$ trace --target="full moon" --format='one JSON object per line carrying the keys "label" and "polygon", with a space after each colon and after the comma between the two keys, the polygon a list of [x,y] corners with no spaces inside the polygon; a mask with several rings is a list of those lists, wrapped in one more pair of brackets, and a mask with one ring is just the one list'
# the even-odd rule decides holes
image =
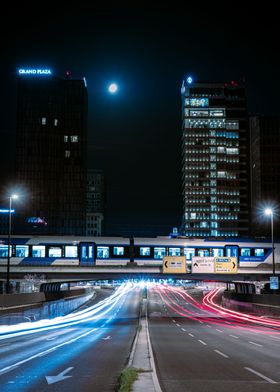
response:
{"label": "full moon", "polygon": [[115,93],[117,92],[118,88],[117,84],[115,83],[111,83],[113,84],[110,84],[108,89],[110,93],[114,94]]}

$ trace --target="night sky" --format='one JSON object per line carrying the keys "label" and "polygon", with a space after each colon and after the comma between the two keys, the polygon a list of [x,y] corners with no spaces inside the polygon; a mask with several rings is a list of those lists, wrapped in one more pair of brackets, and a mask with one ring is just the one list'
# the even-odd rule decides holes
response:
{"label": "night sky", "polygon": [[[8,179],[12,176],[15,158],[16,70],[22,66],[42,66],[52,68],[55,74],[62,77],[68,69],[74,78],[86,77],[89,96],[89,114],[88,123],[89,145],[88,167],[104,170],[107,184],[107,232],[112,235],[120,233],[166,235],[171,231],[173,226],[180,226],[182,213],[181,180],[181,102],[180,89],[183,77],[190,73],[196,81],[217,81],[246,80],[249,114],[255,113],[278,115],[279,69],[279,39],[278,14],[273,3],[267,2],[250,9],[243,9],[244,2],[227,2],[204,5],[204,2],[197,2],[197,6],[185,1],[183,6],[177,1],[147,2],[143,1],[93,2],[39,2],[27,1],[16,7],[8,5],[8,12],[2,12],[6,25],[1,24],[1,119],[0,132],[1,136],[0,175],[1,183],[6,187]],[[111,80],[119,83],[119,94],[109,95],[106,89]]]}

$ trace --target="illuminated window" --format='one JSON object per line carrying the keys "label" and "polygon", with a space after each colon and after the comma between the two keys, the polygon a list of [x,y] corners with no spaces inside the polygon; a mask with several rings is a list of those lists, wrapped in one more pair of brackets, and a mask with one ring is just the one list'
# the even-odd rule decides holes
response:
{"label": "illuminated window", "polygon": [[256,248],[254,251],[254,255],[257,256],[264,256],[264,249],[262,248]]}
{"label": "illuminated window", "polygon": [[109,258],[109,247],[107,246],[97,246],[97,258],[106,259],[104,258]]}
{"label": "illuminated window", "polygon": [[16,245],[16,257],[28,257],[28,246],[26,245]]}
{"label": "illuminated window", "polygon": [[60,258],[62,255],[62,249],[59,247],[50,247],[49,250],[49,257],[56,257]]}
{"label": "illuminated window", "polygon": [[154,258],[157,259],[162,259],[166,254],[166,248],[162,247],[155,247],[154,250]]}
{"label": "illuminated window", "polygon": [[54,119],[54,126],[58,126],[58,119]]}
{"label": "illuminated window", "polygon": [[199,249],[198,252],[198,256],[201,257],[208,257],[210,256],[210,252],[209,249]]}
{"label": "illuminated window", "polygon": [[241,256],[250,256],[250,248],[241,248]]}
{"label": "illuminated window", "polygon": [[180,248],[169,248],[169,256],[180,256]]}
{"label": "illuminated window", "polygon": [[238,130],[239,128],[239,121],[237,120],[233,120],[231,121],[227,121],[226,124],[226,129],[233,130]]}
{"label": "illuminated window", "polygon": [[[3,258],[8,257],[8,245],[0,245],[0,258]],[[11,255],[11,246],[10,248],[10,257]]]}
{"label": "illuminated window", "polygon": [[226,114],[225,113],[224,109],[212,109],[214,110],[210,110],[210,116],[215,117],[222,117]]}
{"label": "illuminated window", "polygon": [[42,125],[46,125],[46,117],[42,117],[41,122]]}
{"label": "illuminated window", "polygon": [[78,255],[78,253],[77,246],[65,246],[65,257],[77,257]]}
{"label": "illuminated window", "polygon": [[223,257],[223,249],[219,248],[213,248],[212,251],[212,256],[215,257]]}
{"label": "illuminated window", "polygon": [[71,154],[71,151],[67,150],[65,150],[65,158],[69,158]]}
{"label": "illuminated window", "polygon": [[124,254],[124,247],[113,247],[113,254],[117,256],[123,256]]}
{"label": "illuminated window", "polygon": [[193,248],[184,248],[184,254],[187,260],[192,260],[192,258],[195,254],[195,249]]}
{"label": "illuminated window", "polygon": [[33,245],[32,248],[32,257],[45,257],[45,246],[37,245]]}
{"label": "illuminated window", "polygon": [[150,247],[140,247],[140,256],[150,256]]}
{"label": "illuminated window", "polygon": [[69,138],[71,138],[71,142],[74,143],[78,142],[78,136],[76,135],[74,135]]}
{"label": "illuminated window", "polygon": [[64,135],[64,142],[68,142],[68,136],[66,135]]}

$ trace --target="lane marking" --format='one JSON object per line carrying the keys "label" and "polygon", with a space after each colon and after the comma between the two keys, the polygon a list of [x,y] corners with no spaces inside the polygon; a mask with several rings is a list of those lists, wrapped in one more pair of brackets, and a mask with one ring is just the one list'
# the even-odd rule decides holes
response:
{"label": "lane marking", "polygon": [[179,328],[180,326],[181,325],[176,323],[176,324]]}
{"label": "lane marking", "polygon": [[223,353],[218,350],[214,350],[216,353],[224,357],[225,358],[229,358],[229,356]]}
{"label": "lane marking", "polygon": [[207,324],[206,326],[210,328],[212,328],[212,326]]}
{"label": "lane marking", "polygon": [[208,344],[203,341],[202,340],[198,340],[201,344],[206,345]]}
{"label": "lane marking", "polygon": [[236,339],[238,339],[240,338],[234,335],[228,335]]}
{"label": "lane marking", "polygon": [[269,335],[269,337],[271,337],[275,339],[280,340],[280,337],[272,336],[274,335]]}
{"label": "lane marking", "polygon": [[227,321],[225,321],[225,323],[231,325],[231,323]]}
{"label": "lane marking", "polygon": [[246,369],[248,371],[257,375],[263,379],[269,382],[269,383],[276,384],[277,382],[269,378],[255,370],[247,367],[244,367],[244,369]]}
{"label": "lane marking", "polygon": [[250,341],[249,342],[249,343],[260,347],[263,347],[263,345]]}
{"label": "lane marking", "polygon": [[177,322],[173,319],[172,321],[175,323]]}
{"label": "lane marking", "polygon": [[189,336],[194,337],[194,335],[190,333],[188,333]]}
{"label": "lane marking", "polygon": [[183,328],[180,329],[185,332],[187,331]]}
{"label": "lane marking", "polygon": [[56,337],[50,337],[52,338],[48,338],[45,340],[50,341],[56,339]]}
{"label": "lane marking", "polygon": [[221,333],[223,333],[223,331],[218,329],[215,330]]}

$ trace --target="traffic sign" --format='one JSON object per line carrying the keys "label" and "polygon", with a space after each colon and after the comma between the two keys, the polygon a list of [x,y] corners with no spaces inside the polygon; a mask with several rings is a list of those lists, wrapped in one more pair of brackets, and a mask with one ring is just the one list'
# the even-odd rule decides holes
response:
{"label": "traffic sign", "polygon": [[215,272],[214,261],[214,257],[200,257],[194,256],[192,259],[192,273],[213,273]]}
{"label": "traffic sign", "polygon": [[237,258],[235,257],[215,257],[215,273],[237,273]]}
{"label": "traffic sign", "polygon": [[167,256],[163,257],[163,273],[186,273],[186,260],[185,256]]}
{"label": "traffic sign", "polygon": [[278,276],[274,276],[270,277],[270,289],[274,290],[278,290],[279,288],[279,283]]}

